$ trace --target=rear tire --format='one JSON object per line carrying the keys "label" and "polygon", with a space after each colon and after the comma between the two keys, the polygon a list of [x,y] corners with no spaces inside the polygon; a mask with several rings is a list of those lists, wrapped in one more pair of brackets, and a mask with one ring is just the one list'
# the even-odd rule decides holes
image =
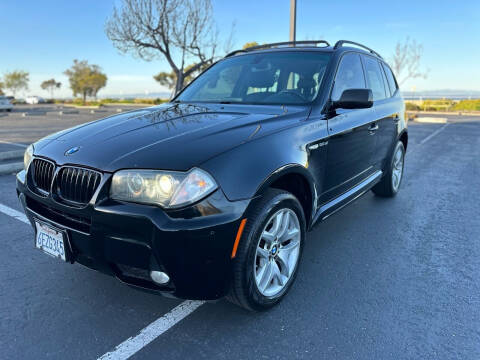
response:
{"label": "rear tire", "polygon": [[403,175],[404,166],[405,150],[403,143],[400,141],[398,141],[392,154],[390,161],[389,160],[387,171],[385,175],[378,184],[375,185],[372,189],[375,195],[382,197],[394,197],[399,191]]}
{"label": "rear tire", "polygon": [[290,289],[296,277],[302,253],[306,230],[306,223],[303,208],[295,196],[288,192],[276,189],[268,189],[263,196],[254,202],[246,213],[247,221],[238,246],[236,256],[233,260],[233,275],[230,293],[226,296],[230,301],[250,311],[263,311],[272,307],[281,301]]}

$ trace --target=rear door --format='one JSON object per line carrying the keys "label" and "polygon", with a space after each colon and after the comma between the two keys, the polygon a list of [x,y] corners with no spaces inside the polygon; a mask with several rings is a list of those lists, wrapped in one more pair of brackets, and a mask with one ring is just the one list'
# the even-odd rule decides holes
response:
{"label": "rear door", "polygon": [[385,75],[385,85],[390,95],[384,102],[382,106],[379,106],[376,110],[378,115],[386,119],[382,133],[377,144],[376,152],[378,155],[377,161],[380,161],[380,166],[385,169],[385,163],[390,157],[390,150],[392,150],[397,138],[399,122],[403,114],[404,109],[403,100],[400,94],[399,88],[392,71],[384,62],[379,62]]}
{"label": "rear door", "polygon": [[399,117],[396,106],[391,93],[384,70],[380,61],[375,57],[367,55],[362,55],[362,59],[364,64],[367,86],[372,89],[374,100],[374,110],[376,121],[376,125],[378,128],[376,132],[376,146],[374,152],[373,159],[374,168],[378,170],[384,169],[384,162],[388,155],[391,148],[392,142],[395,136],[395,122]]}
{"label": "rear door", "polygon": [[[319,202],[324,203],[342,194],[369,176],[372,172],[372,158],[375,147],[375,132],[371,130],[375,125],[375,116],[373,108],[367,109],[337,109],[334,115],[328,119],[328,126],[329,136],[327,152],[326,174],[324,182],[324,191]],[[332,101],[338,100],[345,89],[366,88],[366,83],[359,53],[350,52],[343,55],[337,70],[331,97]]]}

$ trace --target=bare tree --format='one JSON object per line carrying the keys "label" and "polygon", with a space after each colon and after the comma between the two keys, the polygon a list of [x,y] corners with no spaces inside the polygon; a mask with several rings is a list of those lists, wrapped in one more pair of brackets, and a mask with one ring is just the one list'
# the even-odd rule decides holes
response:
{"label": "bare tree", "polygon": [[404,43],[398,42],[395,48],[395,52],[390,61],[391,66],[397,78],[399,85],[403,84],[406,80],[416,78],[427,78],[427,70],[420,70],[420,63],[423,53],[423,45],[407,37]]}
{"label": "bare tree", "polygon": [[166,59],[175,75],[175,94],[182,89],[186,78],[214,61],[217,48],[218,33],[212,15],[212,6],[210,0],[122,0],[120,8],[115,7],[112,15],[106,22],[105,30],[108,37],[117,49],[124,53],[131,53],[147,61],[157,58],[162,58]]}

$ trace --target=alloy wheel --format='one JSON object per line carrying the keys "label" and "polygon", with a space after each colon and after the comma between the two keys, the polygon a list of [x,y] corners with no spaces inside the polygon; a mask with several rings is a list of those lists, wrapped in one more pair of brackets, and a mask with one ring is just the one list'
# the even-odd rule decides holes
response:
{"label": "alloy wheel", "polygon": [[398,147],[394,157],[393,163],[392,176],[392,186],[395,192],[396,191],[397,191],[400,185],[401,179],[402,179],[404,163],[404,153],[402,147]]}
{"label": "alloy wheel", "polygon": [[269,297],[279,294],[285,287],[289,280],[295,272],[299,258],[300,250],[301,233],[299,221],[296,214],[292,209],[284,208],[274,213],[268,220],[265,227],[262,232],[256,250],[254,268],[254,275],[257,288],[262,295]]}

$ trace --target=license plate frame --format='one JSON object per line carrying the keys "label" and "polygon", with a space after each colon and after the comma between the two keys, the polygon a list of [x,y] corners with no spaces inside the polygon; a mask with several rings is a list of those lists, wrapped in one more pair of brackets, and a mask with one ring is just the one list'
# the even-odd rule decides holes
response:
{"label": "license plate frame", "polygon": [[[34,218],[35,232],[34,244],[35,248],[40,250],[44,253],[65,262],[70,262],[70,257],[71,259],[69,248],[70,245],[67,231],[44,221]],[[40,240],[40,234],[43,234],[42,238]]]}

